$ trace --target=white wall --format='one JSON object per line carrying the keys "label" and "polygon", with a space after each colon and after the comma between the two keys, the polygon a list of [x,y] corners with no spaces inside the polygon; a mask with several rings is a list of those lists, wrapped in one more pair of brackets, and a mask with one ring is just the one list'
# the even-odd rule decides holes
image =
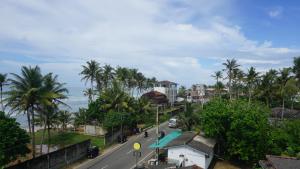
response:
{"label": "white wall", "polygon": [[103,127],[91,125],[87,125],[85,126],[84,127],[84,133],[90,135],[97,136],[101,136],[105,135],[107,131],[102,128]]}
{"label": "white wall", "polygon": [[173,147],[168,149],[168,161],[182,161],[183,158],[179,156],[184,154],[184,158],[188,160],[186,161],[185,162],[185,166],[189,166],[196,165],[202,168],[207,169],[211,160],[205,159],[205,154],[196,150],[193,149],[187,146],[179,146],[177,147]]}

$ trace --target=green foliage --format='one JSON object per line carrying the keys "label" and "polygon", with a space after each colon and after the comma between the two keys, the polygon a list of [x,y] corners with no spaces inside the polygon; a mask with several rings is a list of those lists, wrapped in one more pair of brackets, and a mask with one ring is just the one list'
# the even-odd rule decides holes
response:
{"label": "green foliage", "polygon": [[4,112],[0,112],[0,142],[0,167],[14,160],[19,156],[23,156],[30,152],[31,151],[27,148],[27,144],[31,141],[29,136],[26,132],[25,130],[21,129],[19,123],[17,123],[15,119],[11,118],[5,116]]}
{"label": "green foliage", "polygon": [[179,114],[180,123],[183,125],[183,129],[186,130],[191,131],[193,126],[196,125],[199,119],[199,115],[195,110],[195,106],[192,106],[192,104],[187,102],[185,104],[185,110]]}
{"label": "green foliage", "polygon": [[300,153],[300,120],[293,120],[289,121],[284,121],[280,124],[277,126],[273,126],[271,132],[271,138],[272,142],[271,149],[271,153],[277,155],[282,155],[282,154],[290,156],[297,156],[298,153]]}
{"label": "green foliage", "polygon": [[204,108],[202,112],[202,128],[207,136],[211,137],[215,137],[218,141],[225,154],[231,159],[235,159],[247,162],[251,162],[259,159],[263,157],[268,148],[269,128],[267,117],[269,110],[264,106],[258,103],[251,103],[250,105],[245,101],[238,100],[230,102],[226,100],[222,100],[216,99],[208,103]]}

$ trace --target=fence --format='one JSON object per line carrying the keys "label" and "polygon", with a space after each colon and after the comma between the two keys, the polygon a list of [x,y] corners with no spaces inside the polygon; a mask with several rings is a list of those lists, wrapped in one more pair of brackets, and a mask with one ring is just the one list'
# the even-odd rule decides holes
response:
{"label": "fence", "polygon": [[87,140],[82,142],[72,145],[66,147],[50,153],[43,155],[40,156],[30,160],[28,160],[16,165],[5,168],[7,169],[58,169],[63,167],[87,156],[87,152],[89,145],[90,147],[91,141]]}

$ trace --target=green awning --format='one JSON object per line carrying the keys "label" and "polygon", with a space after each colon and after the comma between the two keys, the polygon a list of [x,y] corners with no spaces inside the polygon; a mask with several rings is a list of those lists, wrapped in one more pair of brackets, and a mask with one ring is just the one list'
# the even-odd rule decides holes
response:
{"label": "green awning", "polygon": [[159,140],[158,145],[156,141],[148,147],[151,148],[162,148],[164,147],[170,142],[181,135],[183,133],[180,131],[174,131],[172,132],[161,139]]}

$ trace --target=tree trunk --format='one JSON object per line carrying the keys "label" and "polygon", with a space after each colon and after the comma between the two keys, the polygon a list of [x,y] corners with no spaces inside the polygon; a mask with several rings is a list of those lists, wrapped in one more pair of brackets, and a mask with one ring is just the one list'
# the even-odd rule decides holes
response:
{"label": "tree trunk", "polygon": [[249,86],[249,94],[248,105],[250,105],[251,101],[251,90]]}
{"label": "tree trunk", "polygon": [[48,122],[47,123],[47,129],[48,139],[47,152],[48,154],[50,150],[50,126]]}
{"label": "tree trunk", "polygon": [[231,91],[231,77],[229,77],[229,90],[230,102],[232,100]]}
{"label": "tree trunk", "polygon": [[46,122],[45,122],[43,130],[42,138],[40,144],[40,155],[42,155],[42,151],[44,139],[46,131]]}
{"label": "tree trunk", "polygon": [[291,108],[293,111],[294,107],[294,98],[292,96],[291,102],[292,100]]}
{"label": "tree trunk", "polygon": [[31,127],[30,113],[27,109],[26,111],[27,119],[28,125],[29,135],[32,136]]}
{"label": "tree trunk", "polygon": [[3,92],[2,94],[3,90],[2,84],[0,87],[0,97],[1,101],[0,99],[2,110],[4,113],[4,108],[2,96]]}
{"label": "tree trunk", "polygon": [[32,126],[32,154],[33,158],[35,158],[36,152],[36,151],[35,148],[36,150],[35,143],[35,131],[34,126],[35,128],[34,123],[35,123],[34,118],[34,108],[32,104],[31,109],[32,123],[31,128]]}
{"label": "tree trunk", "polygon": [[282,106],[281,119],[283,119],[284,111],[284,97],[282,100]]}

